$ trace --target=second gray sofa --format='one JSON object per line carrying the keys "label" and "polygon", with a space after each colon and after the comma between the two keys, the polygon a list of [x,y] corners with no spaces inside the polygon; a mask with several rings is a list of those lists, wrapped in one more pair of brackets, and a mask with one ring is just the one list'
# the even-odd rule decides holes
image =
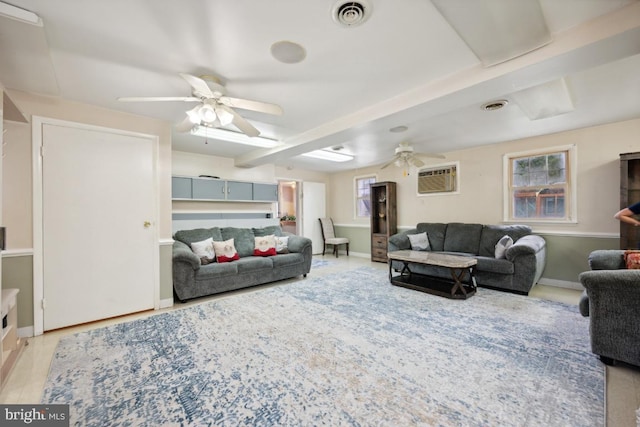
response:
{"label": "second gray sofa", "polygon": [[[533,235],[530,227],[523,225],[487,225],[467,223],[418,223],[416,228],[395,234],[389,238],[388,251],[411,250],[411,244],[408,235],[426,232],[429,242],[430,250],[451,254],[475,257],[477,261],[475,276],[478,285],[523,294],[527,294],[541,276],[546,263],[546,242],[541,236]],[[450,278],[450,272],[444,268],[420,264],[410,264],[411,272],[444,278]],[[506,235],[512,238],[514,244],[504,252],[505,258],[496,258],[496,243]],[[403,264],[398,261],[393,261],[393,268],[401,271]]]}

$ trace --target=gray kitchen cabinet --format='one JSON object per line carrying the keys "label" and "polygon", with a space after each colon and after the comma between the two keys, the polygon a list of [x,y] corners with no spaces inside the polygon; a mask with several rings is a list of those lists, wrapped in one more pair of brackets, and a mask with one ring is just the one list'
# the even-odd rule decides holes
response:
{"label": "gray kitchen cabinet", "polygon": [[274,202],[278,201],[278,184],[273,184],[253,183],[253,201],[269,201]]}
{"label": "gray kitchen cabinet", "polygon": [[221,180],[206,178],[192,178],[192,198],[196,200],[225,200],[225,181]]}
{"label": "gray kitchen cabinet", "polygon": [[249,201],[253,200],[253,185],[251,182],[231,181],[226,181],[227,190],[226,193],[226,200],[235,201]]}
{"label": "gray kitchen cabinet", "polygon": [[192,199],[192,179],[187,177],[178,177],[174,176],[172,179],[172,199]]}

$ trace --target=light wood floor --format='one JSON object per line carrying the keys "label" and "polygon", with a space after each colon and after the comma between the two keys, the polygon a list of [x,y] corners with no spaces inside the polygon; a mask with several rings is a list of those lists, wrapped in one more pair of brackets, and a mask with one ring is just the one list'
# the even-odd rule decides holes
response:
{"label": "light wood floor", "polygon": [[[27,345],[22,353],[7,382],[0,392],[0,404],[18,403],[33,404],[39,403],[54,351],[61,336],[147,316],[159,313],[157,312],[146,312],[46,333],[37,337],[28,338]],[[635,412],[640,405],[640,368],[628,366],[606,367],[606,406],[608,427],[637,427]],[[315,257],[331,261],[329,265],[312,270],[308,277],[323,275],[365,265],[387,271],[387,265],[383,263],[373,263],[368,259],[353,256],[349,257],[342,255],[337,259],[331,255]],[[554,300],[576,305],[580,295],[579,291],[540,285],[536,285],[528,297]],[[224,295],[201,299],[184,304],[177,303],[171,308],[160,311],[166,311],[183,308],[189,305],[198,304],[212,299],[232,297],[235,293],[229,293]],[[280,284],[302,279],[292,279],[269,286],[276,286]],[[237,292],[249,292],[252,290],[243,290]]]}

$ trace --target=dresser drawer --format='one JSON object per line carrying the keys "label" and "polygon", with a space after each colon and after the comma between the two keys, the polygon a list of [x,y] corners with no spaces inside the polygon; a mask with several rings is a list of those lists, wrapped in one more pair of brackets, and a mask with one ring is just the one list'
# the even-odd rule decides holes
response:
{"label": "dresser drawer", "polygon": [[387,249],[385,248],[372,248],[372,258],[386,261],[387,259]]}
{"label": "dresser drawer", "polygon": [[384,248],[386,254],[387,244],[387,237],[383,235],[379,236],[375,235],[373,236],[372,237],[372,247],[375,248]]}

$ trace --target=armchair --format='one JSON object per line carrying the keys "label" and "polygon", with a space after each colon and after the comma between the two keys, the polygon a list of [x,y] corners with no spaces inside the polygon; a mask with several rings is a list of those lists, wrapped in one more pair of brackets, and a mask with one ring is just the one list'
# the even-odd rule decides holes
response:
{"label": "armchair", "polygon": [[580,274],[579,279],[585,289],[579,304],[580,311],[583,316],[590,318],[590,335],[592,352],[597,355],[604,364],[611,365],[618,361],[640,366],[640,315],[638,309],[640,305],[640,270],[625,269],[624,256],[624,250],[596,250],[589,255],[589,263],[591,270]]}
{"label": "armchair", "polygon": [[335,231],[333,222],[331,218],[319,218],[322,233],[323,241],[323,257],[325,254],[325,250],[327,245],[333,245],[333,252],[337,258],[338,256],[338,249],[339,245],[344,244],[346,245],[346,251],[347,257],[349,254],[349,242],[350,242],[348,238],[340,237],[335,237]]}

